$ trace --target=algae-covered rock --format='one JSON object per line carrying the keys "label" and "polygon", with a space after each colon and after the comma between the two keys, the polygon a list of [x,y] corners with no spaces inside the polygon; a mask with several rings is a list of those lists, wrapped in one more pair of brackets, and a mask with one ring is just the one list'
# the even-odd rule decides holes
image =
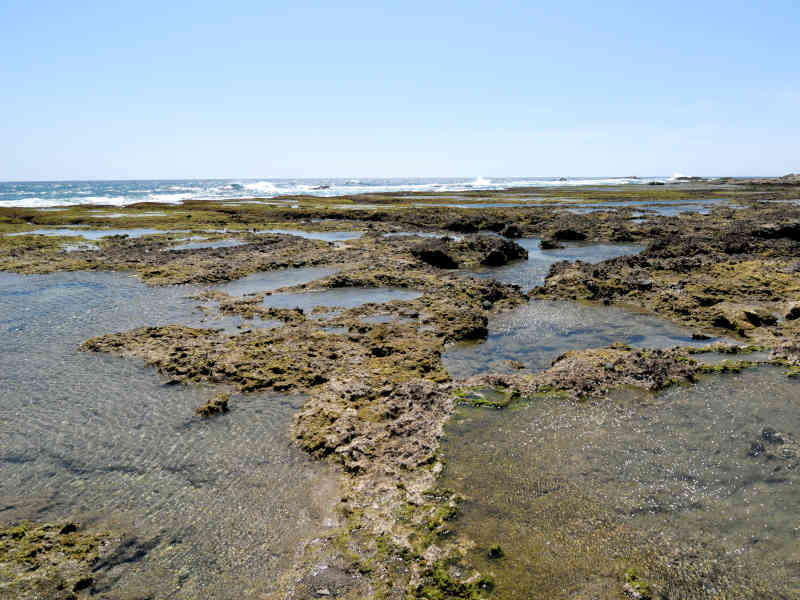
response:
{"label": "algae-covered rock", "polygon": [[561,249],[565,247],[563,243],[562,243],[556,239],[552,238],[545,238],[540,241],[540,248],[543,250]]}
{"label": "algae-covered rock", "polygon": [[438,268],[447,269],[458,269],[458,264],[448,252],[447,245],[441,240],[428,240],[411,249],[412,255],[425,263]]}
{"label": "algae-covered rock", "polygon": [[94,583],[92,567],[97,560],[106,536],[81,531],[79,526],[73,522],[37,524],[25,522],[17,525],[0,529],[0,600],[75,600]]}
{"label": "algae-covered rock", "polygon": [[568,228],[566,229],[561,229],[557,230],[552,233],[552,239],[559,241],[582,241],[586,239],[587,235],[583,232],[574,229]]}
{"label": "algae-covered rock", "polygon": [[716,327],[738,331],[743,331],[765,326],[775,325],[778,320],[772,312],[762,307],[731,302],[721,302],[714,305],[712,317],[712,325]]}
{"label": "algae-covered rock", "polygon": [[200,416],[206,418],[216,415],[228,412],[229,395],[225,394],[220,394],[202,406],[198,407],[195,412]]}
{"label": "algae-covered rock", "polygon": [[800,302],[793,302],[788,304],[786,308],[785,307],[784,318],[787,320],[795,320],[800,319]]}

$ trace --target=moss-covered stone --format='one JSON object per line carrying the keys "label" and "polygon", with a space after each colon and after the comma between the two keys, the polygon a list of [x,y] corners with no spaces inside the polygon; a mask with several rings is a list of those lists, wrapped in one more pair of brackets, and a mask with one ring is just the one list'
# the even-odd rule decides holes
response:
{"label": "moss-covered stone", "polygon": [[36,600],[43,598],[58,600],[75,600],[94,583],[92,568],[107,537],[103,534],[97,534],[81,531],[78,525],[72,522],[36,524],[25,522],[16,525],[0,529],[0,597],[19,600]]}

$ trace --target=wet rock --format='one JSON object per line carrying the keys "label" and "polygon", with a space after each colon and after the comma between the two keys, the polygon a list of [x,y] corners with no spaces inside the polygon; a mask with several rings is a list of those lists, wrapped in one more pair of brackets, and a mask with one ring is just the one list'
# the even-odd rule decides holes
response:
{"label": "wet rock", "polygon": [[75,523],[57,524],[36,524],[24,522],[17,525],[0,529],[0,597],[18,600],[37,600],[41,598],[56,600],[76,600],[76,594],[90,588],[94,582],[93,570],[100,554],[108,543],[107,535],[81,532]]}
{"label": "wet rock", "polygon": [[489,548],[488,553],[488,557],[491,559],[499,559],[505,556],[504,552],[499,544],[495,544]]}
{"label": "wet rock", "polygon": [[761,439],[766,442],[772,444],[783,444],[784,440],[780,433],[771,427],[765,427],[762,431],[761,435]]}
{"label": "wet rock", "polygon": [[467,380],[469,386],[486,386],[515,390],[522,395],[557,394],[577,398],[603,397],[613,388],[623,386],[637,387],[648,390],[659,390],[680,382],[693,381],[699,368],[689,357],[685,349],[674,348],[665,350],[636,350],[619,345],[606,348],[566,352],[554,360],[550,368],[533,376],[522,374],[493,374],[476,376]]}
{"label": "wet rock", "polygon": [[540,241],[540,248],[543,250],[560,249],[566,247],[556,239],[549,238],[545,238]]}
{"label": "wet rock", "polygon": [[789,223],[769,223],[758,226],[754,231],[754,235],[758,237],[770,239],[787,238],[795,241],[800,240],[800,222],[791,222]]}
{"label": "wet rock", "polygon": [[631,232],[631,231],[626,228],[616,228],[611,234],[610,238],[612,242],[621,243],[631,242],[635,240],[635,238]]}
{"label": "wet rock", "polygon": [[751,442],[750,448],[748,452],[748,456],[753,457],[757,457],[764,453],[766,449],[763,443],[759,442]]}
{"label": "wet rock", "polygon": [[770,355],[769,359],[787,363],[791,365],[800,366],[800,341],[792,339],[794,340],[787,340],[774,347]]}
{"label": "wet rock", "polygon": [[496,237],[485,237],[481,236],[476,239],[470,241],[470,243],[480,248],[484,255],[481,264],[494,267],[504,265],[513,260],[527,259],[528,255],[527,250],[515,242],[510,240]]}
{"label": "wet rock", "polygon": [[353,588],[356,584],[356,574],[349,573],[344,569],[338,566],[332,565],[325,565],[324,568],[319,568],[303,577],[299,583],[300,589],[313,598],[335,598],[345,594]]}
{"label": "wet rock", "polygon": [[714,305],[713,309],[712,324],[716,327],[733,330],[741,331],[766,326],[775,325],[778,319],[768,310],[762,307],[731,302],[722,302]]}
{"label": "wet rock", "polygon": [[474,219],[464,217],[457,220],[447,223],[444,227],[446,230],[458,233],[475,233],[479,231],[479,223]]}
{"label": "wet rock", "polygon": [[442,424],[432,416],[449,414],[453,408],[453,399],[430,381],[415,380],[402,384],[387,383],[381,390],[355,383],[336,380],[330,382],[324,390],[307,401],[302,411],[295,416],[292,429],[296,440],[305,451],[321,456],[332,456],[350,472],[359,473],[378,470],[412,469],[431,460],[436,445],[435,436]]}
{"label": "wet rock", "polygon": [[509,224],[504,227],[500,232],[501,235],[505,237],[514,239],[521,238],[523,234],[519,227],[513,224]]}
{"label": "wet rock", "polygon": [[561,229],[557,230],[552,234],[552,238],[559,241],[582,241],[587,239],[587,235],[583,232],[570,228],[566,229]]}
{"label": "wet rock", "polygon": [[226,413],[229,411],[228,405],[229,401],[229,396],[226,394],[220,394],[202,406],[197,408],[195,412],[200,416],[207,418],[216,415]]}
{"label": "wet rock", "polygon": [[412,255],[425,263],[438,268],[445,269],[457,269],[459,265],[448,252],[447,244],[441,240],[428,240],[421,243],[417,246],[411,249]]}
{"label": "wet rock", "polygon": [[788,305],[784,314],[784,318],[787,320],[795,320],[800,319],[800,302],[793,302]]}

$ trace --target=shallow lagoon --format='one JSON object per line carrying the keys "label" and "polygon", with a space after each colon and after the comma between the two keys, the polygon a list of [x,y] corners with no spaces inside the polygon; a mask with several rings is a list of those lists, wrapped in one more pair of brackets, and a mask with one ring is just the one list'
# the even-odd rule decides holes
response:
{"label": "shallow lagoon", "polygon": [[292,268],[275,271],[256,273],[243,278],[211,287],[215,290],[238,296],[274,290],[283,287],[299,285],[327,277],[336,273],[337,269],[321,267],[306,267],[304,268]]}
{"label": "shallow lagoon", "polygon": [[452,376],[460,378],[490,372],[508,373],[513,370],[508,361],[517,361],[534,371],[548,368],[554,359],[566,351],[597,347],[606,347],[615,342],[623,342],[636,347],[662,348],[693,343],[690,330],[654,316],[634,313],[617,308],[558,301],[532,300],[529,304],[489,319],[489,336],[484,342],[456,344],[447,349],[442,358],[445,367]]}
{"label": "shallow lagoon", "polygon": [[241,246],[247,242],[245,242],[234,240],[220,240],[216,241],[203,241],[187,242],[174,246],[169,250],[186,250],[207,249],[224,248]]}
{"label": "shallow lagoon", "polygon": [[379,304],[397,300],[402,301],[407,301],[415,299],[421,296],[421,292],[406,289],[394,288],[370,288],[350,287],[348,288],[335,288],[297,293],[281,293],[268,296],[263,300],[263,304],[268,307],[292,309],[299,308],[307,312],[319,306],[330,307],[353,308],[370,303]]}
{"label": "shallow lagoon", "polygon": [[106,593],[110,587],[121,597],[219,598],[232,600],[273,590],[279,570],[289,565],[301,539],[318,532],[329,514],[326,499],[333,496],[334,479],[321,463],[314,462],[290,445],[286,433],[291,418],[302,398],[262,394],[232,397],[231,412],[218,418],[202,421],[193,411],[219,390],[197,386],[163,386],[154,370],[137,361],[78,351],[78,345],[90,336],[142,326],[175,323],[206,325],[189,296],[200,290],[186,286],[152,288],[131,277],[112,273],[69,273],[41,276],[24,276],[0,273],[0,407],[3,416],[0,422],[0,515],[3,521],[71,519],[124,532],[131,548],[97,573],[96,591]]}
{"label": "shallow lagoon", "polygon": [[30,235],[63,236],[82,237],[88,240],[96,241],[106,237],[115,236],[126,236],[133,239],[149,235],[163,234],[170,232],[153,229],[143,228],[119,229],[93,230],[89,229],[73,229],[63,228],[61,229],[41,229],[17,233],[5,234],[11,236]]}
{"label": "shallow lagoon", "polygon": [[345,241],[356,239],[361,237],[364,233],[355,231],[310,231],[286,229],[271,229],[269,230],[261,230],[254,232],[258,234],[278,234],[291,235],[308,239],[332,242]]}
{"label": "shallow lagoon", "polygon": [[[695,385],[676,387],[654,396],[633,392],[617,392],[605,401],[576,403],[548,397],[502,411],[462,407],[448,427],[443,449],[447,466],[440,484],[466,496],[462,514],[454,523],[454,528],[478,541],[472,557],[485,571],[498,575],[497,599],[620,597],[625,572],[632,569],[642,578],[666,589],[670,598],[795,598],[800,596],[800,528],[796,517],[800,499],[800,383],[786,378],[778,368],[763,368],[736,375],[708,378]],[[498,542],[507,555],[500,562],[487,559],[487,549]]]}
{"label": "shallow lagoon", "polygon": [[596,263],[616,257],[637,254],[643,250],[642,245],[628,244],[608,244],[566,243],[564,248],[549,250],[541,250],[539,237],[514,240],[528,251],[528,259],[513,262],[501,267],[493,268],[485,268],[473,271],[464,271],[468,275],[496,279],[501,282],[519,285],[526,291],[543,284],[551,265],[564,260],[571,261],[579,260],[591,263]]}

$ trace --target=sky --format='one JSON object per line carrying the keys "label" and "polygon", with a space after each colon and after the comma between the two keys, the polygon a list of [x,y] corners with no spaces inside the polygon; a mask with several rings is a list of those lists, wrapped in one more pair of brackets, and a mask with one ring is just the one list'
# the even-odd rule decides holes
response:
{"label": "sky", "polygon": [[793,1],[602,2],[400,1],[275,2],[270,0],[166,2],[0,0],[0,180],[304,177],[516,176],[779,175],[800,170],[800,3]]}

